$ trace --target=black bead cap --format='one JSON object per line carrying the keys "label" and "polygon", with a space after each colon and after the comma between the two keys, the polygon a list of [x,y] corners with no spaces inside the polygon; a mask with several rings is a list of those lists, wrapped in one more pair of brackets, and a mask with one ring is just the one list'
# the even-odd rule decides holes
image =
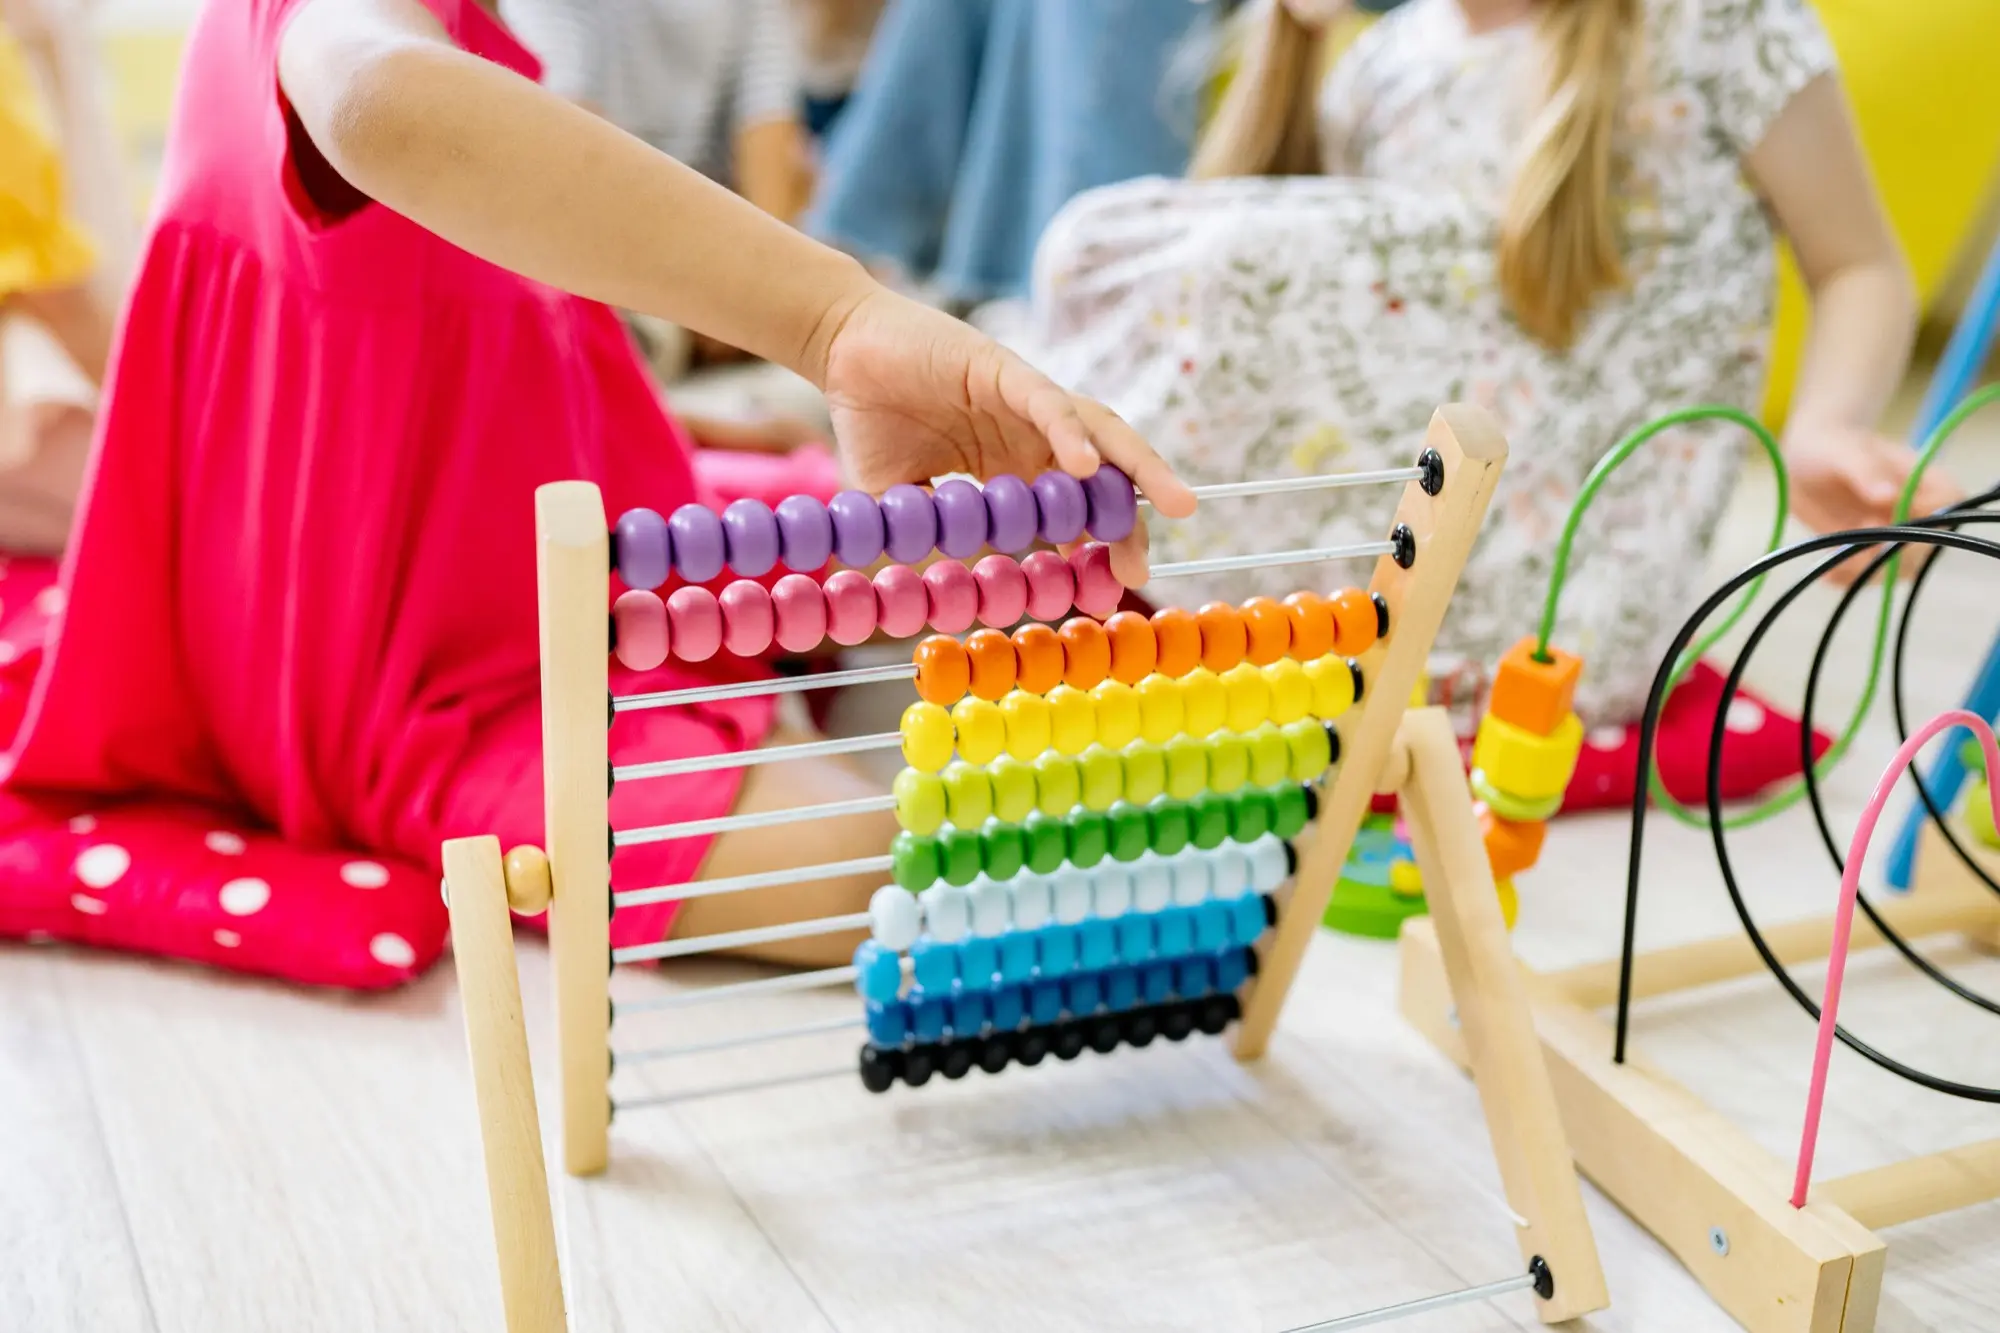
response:
{"label": "black bead cap", "polygon": [[1417,463],[1423,474],[1419,481],[1420,488],[1428,495],[1434,497],[1441,493],[1444,483],[1444,462],[1437,450],[1427,448],[1421,453]]}

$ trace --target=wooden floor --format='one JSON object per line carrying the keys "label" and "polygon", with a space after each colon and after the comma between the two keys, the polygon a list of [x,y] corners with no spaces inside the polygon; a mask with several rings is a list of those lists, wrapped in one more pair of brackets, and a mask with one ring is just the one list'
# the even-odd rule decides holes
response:
{"label": "wooden floor", "polygon": [[[580,1330],[1277,1329],[1513,1274],[1518,1264],[1472,1087],[1396,1017],[1393,948],[1325,934],[1315,945],[1268,1058],[1246,1069],[1204,1039],[871,1098],[850,1078],[627,1115],[613,1126],[613,1168],[602,1180],[560,1186],[573,1314]],[[0,1328],[48,1332],[497,1329],[499,1314],[468,1075],[450,968],[381,999],[310,994],[171,966],[59,948],[0,948]],[[1646,1051],[1782,1155],[1792,1150],[1813,1028],[1766,978],[1646,1008],[1636,1029]],[[1882,1328],[1956,1331],[2000,1326],[2000,1207],[1988,1206],[1892,1231]],[[1523,880],[1518,948],[1538,966],[1582,961],[1614,952],[1624,867],[1624,822],[1610,815],[1563,821],[1543,868]],[[2000,1133],[2000,1113],[1900,1084],[1840,1051],[1819,1165],[1829,1175]],[[1869,1039],[1942,1074],[2000,1083],[1993,1025],[1879,955],[1860,959],[1842,1017]],[[1733,1327],[1667,1255],[1593,1191],[1589,1199],[1615,1302],[1587,1328],[1692,1333]],[[1952,703],[1994,624],[2000,573],[1956,560],[1927,598],[1909,689],[1916,713]],[[1641,938],[1673,943],[1733,928],[1705,835],[1654,819]],[[1734,839],[1752,908],[1772,919],[1828,910],[1837,884],[1803,810]],[[626,1067],[614,1087],[621,1097],[850,1061],[855,1037],[847,1031],[708,1059]],[[852,995],[820,994],[620,1021],[614,1044],[627,1048],[854,1014]],[[1842,837],[1894,740],[1880,717],[1828,792]],[[1403,1324],[1434,1333],[1535,1327],[1530,1300],[1519,1294]],[[523,942],[526,1001],[540,1070],[550,1067],[546,950]],[[1717,560],[1728,567],[1754,546],[1769,492],[1750,480]],[[1790,638],[1755,675],[1793,698],[1810,645]],[[630,1001],[712,975],[688,968],[614,977],[614,994]],[[2000,994],[2000,965],[1939,945],[1935,956],[1990,994]],[[2000,432],[1988,429],[1965,452],[1964,476],[1993,476]],[[1855,636],[1826,697],[1853,699],[1861,640]],[[1830,600],[1815,592],[1795,623],[1811,625]],[[855,705],[877,715],[894,693]]]}

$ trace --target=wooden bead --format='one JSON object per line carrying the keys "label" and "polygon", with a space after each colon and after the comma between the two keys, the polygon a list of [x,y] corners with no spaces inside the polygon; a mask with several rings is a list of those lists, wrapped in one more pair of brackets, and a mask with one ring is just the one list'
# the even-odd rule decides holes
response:
{"label": "wooden bead", "polygon": [[1339,717],[1354,703],[1356,695],[1353,673],[1345,660],[1335,656],[1327,656],[1303,663],[1302,667],[1313,688],[1311,714],[1322,720],[1332,720]]}
{"label": "wooden bead", "polygon": [[1518,800],[1531,802],[1561,798],[1578,759],[1584,734],[1581,719],[1571,712],[1551,735],[1536,735],[1489,712],[1481,721],[1473,749],[1472,762],[1495,788]]}
{"label": "wooden bead", "polygon": [[1496,879],[1508,879],[1532,867],[1538,860],[1546,835],[1546,823],[1540,822],[1518,823],[1500,818],[1489,809],[1480,811],[1479,820],[1482,838],[1493,874]]}
{"label": "wooden bead", "polygon": [[510,849],[505,855],[503,866],[506,895],[510,909],[517,914],[528,916],[540,914],[547,909],[552,897],[552,877],[547,857],[541,848],[526,843]]}
{"label": "wooden bead", "polygon": [[1154,627],[1146,617],[1131,611],[1122,611],[1113,615],[1103,626],[1109,642],[1110,654],[1109,675],[1128,686],[1135,685],[1156,669],[1158,648]]}
{"label": "wooden bead", "polygon": [[939,773],[952,760],[954,745],[953,721],[951,714],[941,706],[925,700],[907,706],[900,720],[901,747],[906,763],[922,772]]}
{"label": "wooden bead", "polygon": [[1276,726],[1267,724],[1257,729],[1246,738],[1250,748],[1250,781],[1257,786],[1272,786],[1284,781],[1289,777],[1291,766],[1291,755],[1285,734]]}
{"label": "wooden bead", "polygon": [[1289,620],[1291,636],[1289,654],[1300,662],[1313,660],[1334,653],[1336,632],[1331,603],[1318,593],[1302,590],[1288,595],[1283,602]]}
{"label": "wooden bead", "polygon": [[995,760],[988,770],[993,792],[993,813],[999,820],[1019,824],[1036,806],[1035,772],[1030,764],[1011,753]]}
{"label": "wooden bead", "polygon": [[994,812],[994,794],[988,772],[975,764],[962,760],[949,765],[938,779],[946,808],[946,816],[953,825],[962,829],[979,829]]}
{"label": "wooden bead", "polygon": [[1045,695],[1062,681],[1065,663],[1063,645],[1055,630],[1045,625],[1035,624],[1021,627],[1011,635],[1017,658],[1016,684],[1019,689],[1035,695]]}
{"label": "wooden bead", "polygon": [[1051,719],[1048,701],[1040,695],[1014,691],[998,703],[1004,723],[1006,752],[1015,759],[1029,764],[1051,747]]}
{"label": "wooden bead", "polygon": [[1103,625],[1090,617],[1071,617],[1064,623],[1058,633],[1063,645],[1065,665],[1063,678],[1065,683],[1076,690],[1088,691],[1110,674],[1111,650],[1109,638]]}
{"label": "wooden bead", "polygon": [[1523,730],[1538,736],[1552,735],[1570,712],[1582,668],[1581,658],[1550,646],[1548,663],[1535,660],[1535,637],[1526,637],[1514,644],[1502,658],[1495,672],[1486,711]]}
{"label": "wooden bead", "polygon": [[1079,767],[1082,804],[1089,810],[1107,811],[1124,796],[1124,769],[1119,754],[1101,745],[1092,745],[1079,757]]}
{"label": "wooden bead", "polygon": [[[1040,814],[1057,818],[1066,815],[1081,802],[1081,777],[1078,763],[1075,759],[1051,751],[1039,757],[1034,764],[1037,787],[1037,807]],[[1035,864],[1035,858],[1031,855],[1031,865]]]}
{"label": "wooden bead", "polygon": [[917,670],[916,689],[922,700],[948,708],[957,703],[966,693],[971,679],[971,665],[966,646],[949,635],[933,634],[919,643],[913,655]]}
{"label": "wooden bead", "polygon": [[1201,607],[1196,614],[1201,644],[1201,664],[1210,671],[1219,674],[1243,661],[1248,643],[1247,628],[1241,613],[1237,608],[1221,602],[1211,602]]}
{"label": "wooden bead", "polygon": [[1468,775],[1468,782],[1475,801],[1484,805],[1498,816],[1516,823],[1534,823],[1546,821],[1561,810],[1562,795],[1535,800],[1516,796],[1499,788],[1489,780],[1483,771],[1475,767]]}
{"label": "wooden bead", "polygon": [[895,813],[899,827],[912,834],[922,836],[935,833],[947,819],[947,791],[943,780],[938,775],[921,772],[913,768],[906,768],[898,774],[892,785],[892,793],[896,802]]}
{"label": "wooden bead", "polygon": [[1139,697],[1134,687],[1108,677],[1090,690],[1097,727],[1096,742],[1111,749],[1120,749],[1139,738],[1142,722]]}
{"label": "wooden bead", "polygon": [[1221,675],[1227,698],[1226,724],[1230,731],[1240,733],[1247,732],[1265,723],[1270,718],[1272,695],[1270,686],[1262,670],[1246,660]]}
{"label": "wooden bead", "polygon": [[770,592],[775,622],[774,637],[779,647],[788,653],[804,653],[818,648],[827,636],[828,610],[826,598],[818,581],[804,574],[792,573],[779,578]]}
{"label": "wooden bead", "polygon": [[1050,711],[1051,746],[1062,755],[1078,755],[1096,740],[1097,729],[1092,697],[1088,693],[1065,684],[1057,686],[1046,696]]}
{"label": "wooden bead", "polygon": [[1184,702],[1180,681],[1163,674],[1157,673],[1144,679],[1137,687],[1140,709],[1141,735],[1149,744],[1163,744],[1181,734],[1184,728]]}
{"label": "wooden bead", "polygon": [[1336,651],[1344,656],[1358,657],[1374,645],[1377,639],[1378,615],[1375,604],[1365,591],[1350,588],[1333,595],[1331,607],[1335,624]]}
{"label": "wooden bead", "polygon": [[1282,727],[1307,716],[1312,707],[1313,684],[1300,662],[1288,658],[1278,661],[1262,670],[1271,692],[1270,721]]}
{"label": "wooden bead", "polygon": [[1201,658],[1201,634],[1197,616],[1183,609],[1170,607],[1155,612],[1150,619],[1156,642],[1156,671],[1161,675],[1172,678],[1182,677],[1199,665]]}
{"label": "wooden bead", "polygon": [[1291,625],[1288,612],[1282,604],[1268,597],[1253,597],[1243,604],[1242,613],[1247,635],[1246,660],[1256,666],[1269,665],[1286,656],[1291,646]]}
{"label": "wooden bead", "polygon": [[976,631],[965,640],[964,647],[970,664],[969,692],[981,700],[998,701],[1014,688],[1018,667],[1018,661],[1013,641],[1000,630],[988,628]]}
{"label": "wooden bead", "polygon": [[1160,745],[1141,740],[1125,746],[1121,755],[1124,771],[1124,799],[1141,808],[1165,792],[1165,752]]}
{"label": "wooden bead", "polygon": [[1006,749],[1006,731],[1002,713],[996,704],[983,699],[969,696],[960,700],[951,710],[956,750],[961,758],[973,764],[985,764],[999,756]]}
{"label": "wooden bead", "polygon": [[670,642],[667,604],[655,593],[649,590],[629,589],[619,595],[613,606],[612,617],[615,633],[615,655],[621,664],[630,670],[645,671],[659,667],[668,657]]}
{"label": "wooden bead", "polygon": [[1221,729],[1226,725],[1228,713],[1228,693],[1219,676],[1204,667],[1188,673],[1180,682],[1185,715],[1184,726],[1186,734],[1196,737],[1205,737]]}

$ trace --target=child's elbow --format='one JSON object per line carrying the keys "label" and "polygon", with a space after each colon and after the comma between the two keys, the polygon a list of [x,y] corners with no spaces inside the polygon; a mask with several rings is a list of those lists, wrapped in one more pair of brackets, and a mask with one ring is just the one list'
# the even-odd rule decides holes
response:
{"label": "child's elbow", "polygon": [[340,176],[357,189],[374,197],[379,187],[397,175],[414,147],[409,89],[421,86],[420,66],[428,53],[419,42],[345,42],[336,47],[293,42],[290,32],[280,51],[280,80],[286,96],[315,149]]}

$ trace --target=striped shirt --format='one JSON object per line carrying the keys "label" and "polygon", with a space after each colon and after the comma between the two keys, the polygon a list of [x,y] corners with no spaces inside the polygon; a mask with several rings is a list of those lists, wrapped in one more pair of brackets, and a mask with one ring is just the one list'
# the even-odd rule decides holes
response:
{"label": "striped shirt", "polygon": [[783,0],[502,0],[502,15],[544,63],[544,86],[570,99],[592,103],[620,127],[723,184],[731,184],[732,142],[749,125],[797,116],[801,77],[792,16]]}

